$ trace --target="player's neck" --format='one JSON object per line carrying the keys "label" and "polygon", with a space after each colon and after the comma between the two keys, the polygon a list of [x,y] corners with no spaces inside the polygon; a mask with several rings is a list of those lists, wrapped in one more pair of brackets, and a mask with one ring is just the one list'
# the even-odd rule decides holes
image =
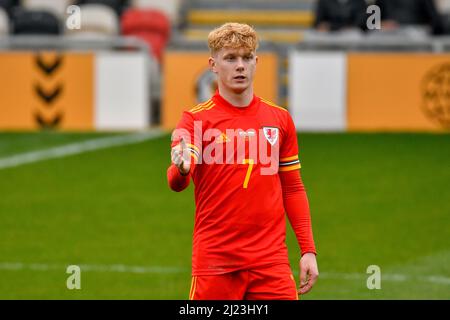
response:
{"label": "player's neck", "polygon": [[238,107],[243,107],[247,106],[252,102],[253,98],[253,88],[251,87],[241,93],[235,93],[233,92],[219,87],[219,93],[222,98],[223,98],[232,105]]}

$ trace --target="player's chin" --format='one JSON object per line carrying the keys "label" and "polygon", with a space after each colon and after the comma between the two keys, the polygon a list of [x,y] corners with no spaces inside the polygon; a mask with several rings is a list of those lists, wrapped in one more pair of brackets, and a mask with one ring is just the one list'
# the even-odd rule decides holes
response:
{"label": "player's chin", "polygon": [[230,86],[230,87],[234,93],[239,94],[247,90],[249,86],[247,83],[237,84],[236,83]]}

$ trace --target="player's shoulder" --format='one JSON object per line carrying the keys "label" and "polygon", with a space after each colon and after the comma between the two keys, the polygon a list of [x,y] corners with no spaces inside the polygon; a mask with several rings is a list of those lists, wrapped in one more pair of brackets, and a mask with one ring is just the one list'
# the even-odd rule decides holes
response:
{"label": "player's shoulder", "polygon": [[270,121],[274,123],[274,125],[280,128],[283,132],[287,131],[292,121],[292,118],[288,110],[273,102],[269,100],[263,99],[265,98],[260,98],[261,104],[266,111],[263,113],[265,118],[270,119]]}
{"label": "player's shoulder", "polygon": [[192,115],[197,115],[209,110],[213,109],[215,106],[215,104],[212,98],[205,101],[194,106],[187,110],[188,113]]}
{"label": "player's shoulder", "polygon": [[271,101],[260,97],[260,98],[262,105],[263,105],[270,110],[271,110],[277,113],[281,113],[283,114],[288,113],[288,111],[287,109],[280,106]]}

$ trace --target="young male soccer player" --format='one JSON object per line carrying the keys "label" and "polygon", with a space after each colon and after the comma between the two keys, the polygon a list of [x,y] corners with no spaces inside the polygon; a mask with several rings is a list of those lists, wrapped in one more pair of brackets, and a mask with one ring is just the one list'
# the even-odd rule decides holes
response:
{"label": "young male soccer player", "polygon": [[[255,31],[247,24],[227,23],[212,31],[207,38],[211,54],[208,65],[217,76],[218,90],[212,98],[184,113],[172,137],[172,164],[167,171],[169,187],[178,192],[188,187],[191,176],[195,185],[196,212],[193,239],[192,276],[190,299],[262,299],[266,300],[285,299],[298,299],[298,293],[303,294],[309,291],[316,281],[318,274],[308,201],[300,175],[296,132],[292,119],[286,110],[253,94],[253,79],[258,59],[256,55],[257,39]],[[285,211],[294,230],[301,249],[300,270],[300,288],[298,292],[290,267],[285,240]]]}

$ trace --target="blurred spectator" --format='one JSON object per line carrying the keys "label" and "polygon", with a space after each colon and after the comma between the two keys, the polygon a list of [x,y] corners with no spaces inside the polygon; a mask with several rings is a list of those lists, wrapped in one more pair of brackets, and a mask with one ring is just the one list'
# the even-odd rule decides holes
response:
{"label": "blurred spectator", "polygon": [[436,8],[435,2],[432,0],[377,0],[376,3],[381,9],[382,29],[386,31],[396,30],[402,27],[409,26],[428,26],[433,34],[442,34],[444,30],[443,25],[443,21]]}
{"label": "blurred spectator", "polygon": [[60,21],[57,16],[50,12],[41,10],[27,10],[23,8],[18,8],[13,11],[12,18],[12,22],[13,28],[12,33],[15,35],[59,35],[62,30]]}
{"label": "blurred spectator", "polygon": [[358,28],[364,30],[366,29],[366,10],[367,6],[365,0],[319,0],[316,9],[316,19],[314,25],[315,28],[320,31],[338,31]]}
{"label": "blurred spectator", "polygon": [[0,0],[0,7],[4,9],[8,15],[10,15],[12,14],[12,10],[16,7],[20,5],[19,0]]}
{"label": "blurred spectator", "polygon": [[57,0],[59,1],[51,0],[21,0],[21,7],[25,9],[32,10],[43,10],[51,12],[56,15],[60,19],[62,20],[66,17],[67,9],[73,2],[73,0]]}
{"label": "blurred spectator", "polygon": [[122,16],[121,15],[125,9],[129,6],[129,1],[127,0],[77,0],[73,3],[77,5],[92,4],[100,4],[108,6],[114,10],[118,16]]}
{"label": "blurred spectator", "polygon": [[450,34],[450,0],[436,0],[435,4],[436,4],[437,9],[442,18],[444,33],[449,34]]}

